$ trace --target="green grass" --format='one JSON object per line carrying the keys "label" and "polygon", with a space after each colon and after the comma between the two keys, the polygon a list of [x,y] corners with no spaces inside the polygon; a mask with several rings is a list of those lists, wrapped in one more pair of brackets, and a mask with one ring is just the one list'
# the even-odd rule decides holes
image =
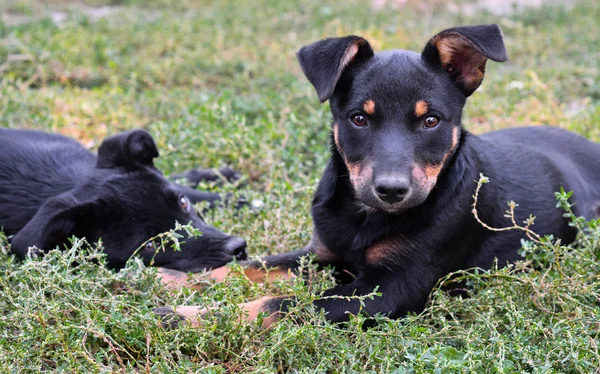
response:
{"label": "green grass", "polygon": [[[319,38],[353,33],[367,37],[377,50],[396,48],[420,50],[429,37],[444,28],[460,24],[496,22],[503,28],[510,61],[504,64],[489,63],[484,85],[467,103],[465,125],[474,132],[531,124],[563,126],[600,142],[600,2],[580,1],[567,9],[548,6],[502,17],[483,11],[449,13],[444,0],[431,7],[412,0],[398,9],[373,10],[369,2],[257,1],[93,0],[85,4],[65,1],[10,0],[0,6],[0,127],[44,129],[74,136],[93,149],[106,135],[142,125],[153,133],[163,154],[157,165],[168,174],[196,166],[219,166],[226,163],[246,174],[249,183],[236,192],[266,202],[260,213],[215,211],[208,217],[211,224],[248,239],[252,256],[298,249],[311,239],[310,198],[328,157],[329,114],[327,105],[320,105],[293,56],[298,48]],[[381,317],[378,327],[363,331],[360,316],[345,326],[330,325],[309,304],[332,280],[327,272],[313,272],[310,286],[299,280],[258,286],[237,277],[201,292],[166,290],[154,280],[155,271],[134,261],[118,275],[94,263],[103,260],[97,249],[77,240],[70,251],[19,264],[9,254],[7,239],[0,236],[0,372],[62,371],[67,372],[191,372],[272,371],[333,372],[597,372],[600,362],[600,264],[597,255],[600,231],[592,227],[576,246],[567,247],[545,244],[525,248],[526,258],[514,267],[463,276],[471,286],[469,299],[452,298],[436,288],[425,312],[396,322]],[[257,324],[238,323],[236,304],[268,294],[296,294],[302,302],[292,314],[269,331],[261,331]],[[157,306],[184,304],[208,305],[221,302],[221,315],[199,328],[162,329],[150,309]],[[117,6],[107,18],[95,19],[86,8],[107,5]],[[59,26],[49,18],[59,12],[67,17]]]}

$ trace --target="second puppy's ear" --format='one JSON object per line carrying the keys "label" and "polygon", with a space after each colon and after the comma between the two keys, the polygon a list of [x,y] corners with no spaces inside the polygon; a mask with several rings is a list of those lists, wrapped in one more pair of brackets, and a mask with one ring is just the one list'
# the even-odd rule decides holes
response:
{"label": "second puppy's ear", "polygon": [[323,102],[329,99],[333,93],[338,82],[344,71],[347,67],[357,65],[371,58],[374,54],[372,48],[364,38],[356,36],[347,36],[345,37],[324,39],[309,45],[301,48],[297,53],[297,57],[301,67],[305,75],[315,88],[320,101]]}
{"label": "second puppy's ear", "polygon": [[123,166],[130,166],[139,165],[153,167],[153,159],[159,156],[157,147],[151,135],[145,130],[137,129],[111,136],[103,141],[98,151],[97,168],[107,168]]}
{"label": "second puppy's ear", "polygon": [[458,88],[462,91],[465,96],[470,96],[480,85],[484,76],[487,58],[499,62],[508,60],[501,29],[497,24],[458,27],[445,30],[434,36],[426,45],[422,53],[423,60],[432,66],[439,66],[447,72]]}
{"label": "second puppy's ear", "polygon": [[35,247],[41,250],[50,250],[57,246],[68,243],[68,238],[73,235],[81,237],[87,236],[87,227],[89,227],[89,222],[93,222],[94,212],[105,211],[98,201],[86,201],[82,202],[78,201],[71,195],[67,194],[52,198],[44,203],[32,218],[21,230],[16,233],[11,242],[11,251],[17,255],[21,260],[25,259],[29,251],[29,247]]}

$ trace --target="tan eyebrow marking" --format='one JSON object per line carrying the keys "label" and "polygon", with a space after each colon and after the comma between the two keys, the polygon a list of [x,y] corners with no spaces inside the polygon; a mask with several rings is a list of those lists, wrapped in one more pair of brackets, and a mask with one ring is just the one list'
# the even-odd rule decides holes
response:
{"label": "tan eyebrow marking", "polygon": [[369,99],[364,102],[362,107],[366,115],[373,115],[375,112],[375,103],[373,100]]}
{"label": "tan eyebrow marking", "polygon": [[415,113],[416,117],[421,117],[428,113],[428,109],[429,111],[428,105],[425,101],[421,100],[419,100],[415,105]]}

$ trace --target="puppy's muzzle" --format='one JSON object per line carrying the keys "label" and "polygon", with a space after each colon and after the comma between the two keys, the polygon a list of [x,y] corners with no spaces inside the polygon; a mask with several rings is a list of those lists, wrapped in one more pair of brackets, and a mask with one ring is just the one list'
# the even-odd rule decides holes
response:
{"label": "puppy's muzzle", "polygon": [[247,244],[245,240],[241,238],[237,237],[233,237],[226,242],[224,246],[224,251],[228,254],[232,256],[239,261],[247,259],[248,255],[246,250]]}

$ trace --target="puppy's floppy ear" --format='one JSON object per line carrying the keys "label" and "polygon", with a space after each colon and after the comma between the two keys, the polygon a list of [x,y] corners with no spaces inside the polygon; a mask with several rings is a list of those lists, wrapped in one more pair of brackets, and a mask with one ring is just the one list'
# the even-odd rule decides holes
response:
{"label": "puppy's floppy ear", "polygon": [[324,39],[307,46],[302,47],[297,53],[297,57],[304,73],[308,79],[314,86],[321,102],[328,100],[333,93],[337,84],[345,69],[351,66],[355,66],[371,58],[374,54],[372,48],[364,38],[356,36],[347,36],[345,37]]}
{"label": "puppy's floppy ear", "polygon": [[67,241],[68,238],[73,235],[85,236],[85,227],[89,223],[94,211],[98,211],[96,202],[79,202],[71,196],[59,196],[49,200],[39,209],[31,220],[15,235],[11,241],[11,251],[17,255],[20,259],[24,259],[28,252],[29,247],[34,246],[42,250],[46,249],[49,250]]}
{"label": "puppy's floppy ear", "polygon": [[98,150],[97,168],[109,168],[121,166],[130,166],[139,165],[153,167],[153,159],[159,156],[157,147],[152,137],[147,131],[139,129],[129,131],[117,134],[105,139]]}
{"label": "puppy's floppy ear", "polygon": [[483,80],[487,58],[499,62],[507,61],[508,59],[503,40],[502,32],[499,26],[495,24],[489,25],[469,26],[447,29],[437,34],[427,43],[422,53],[423,60],[431,66],[440,67],[446,71],[459,89],[463,92],[465,96],[470,96],[480,85]]}

